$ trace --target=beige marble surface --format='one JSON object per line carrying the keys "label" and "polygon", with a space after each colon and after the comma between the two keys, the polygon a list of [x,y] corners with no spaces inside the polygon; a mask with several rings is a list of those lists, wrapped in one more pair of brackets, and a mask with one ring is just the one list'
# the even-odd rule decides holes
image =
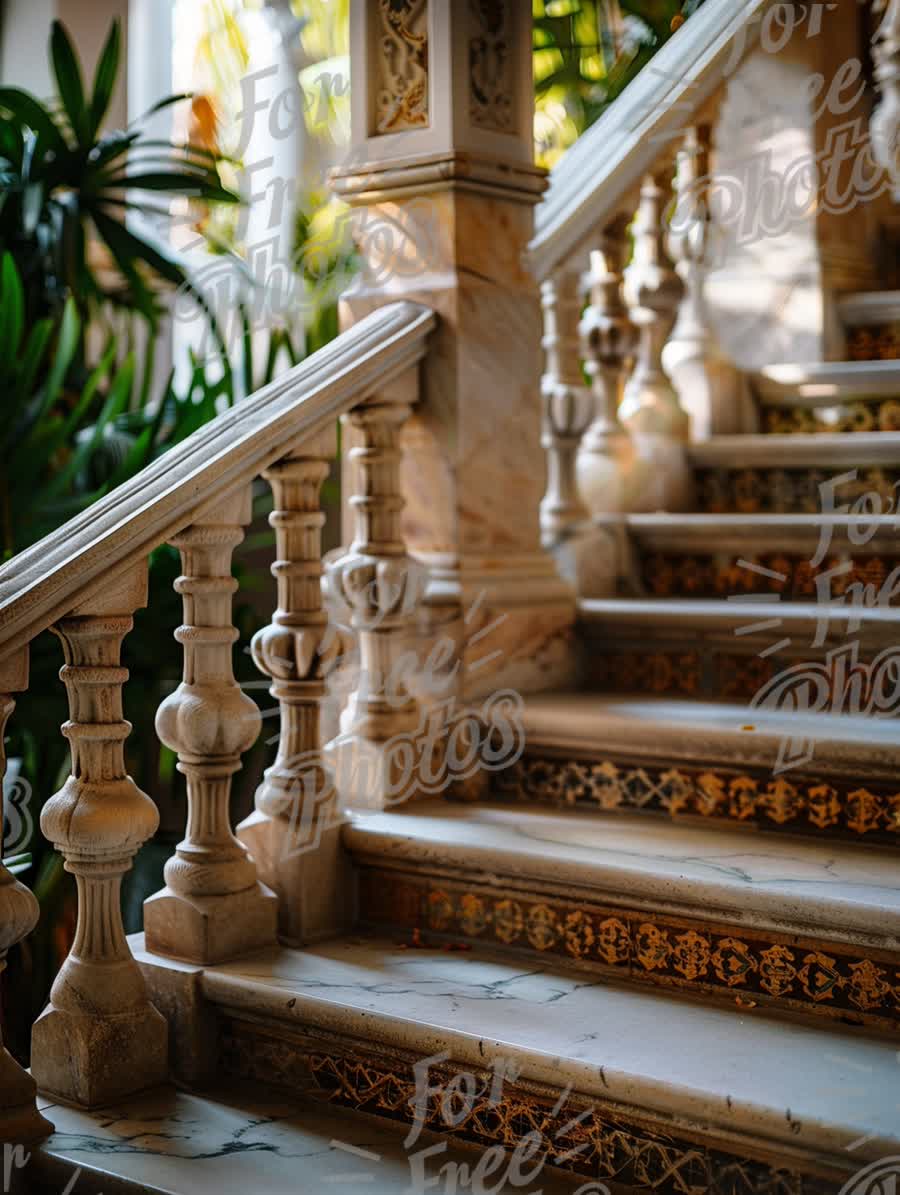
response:
{"label": "beige marble surface", "polygon": [[623,988],[577,971],[493,958],[483,952],[451,953],[435,949],[404,950],[389,940],[344,940],[300,952],[273,950],[204,971],[202,983],[207,998],[239,1015],[378,1042],[428,1057],[446,1051],[457,1066],[489,1067],[503,1060],[514,1062],[521,1077],[592,1097],[664,1118],[674,1126],[697,1123],[738,1134],[788,1158],[796,1151],[820,1150],[846,1164],[848,1149],[859,1164],[900,1152],[900,1059],[895,1041],[872,1039],[836,1028],[812,1028],[760,1014],[746,1015],[660,993]]}
{"label": "beige marble surface", "polygon": [[593,900],[614,899],[652,906],[655,911],[675,911],[746,926],[766,925],[801,933],[814,929],[838,940],[853,940],[886,950],[900,946],[900,870],[895,849],[809,841],[771,834],[748,835],[745,831],[679,825],[635,814],[603,819],[589,812],[554,811],[523,805],[458,806],[436,800],[403,811],[356,817],[344,831],[345,842],[358,856],[396,864],[421,863],[450,875],[503,876],[552,886],[553,893],[588,892]]}

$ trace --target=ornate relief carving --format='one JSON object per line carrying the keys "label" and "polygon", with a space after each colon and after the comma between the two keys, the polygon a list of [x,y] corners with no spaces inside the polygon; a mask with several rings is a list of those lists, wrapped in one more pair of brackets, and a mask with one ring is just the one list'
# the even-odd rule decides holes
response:
{"label": "ornate relief carving", "polygon": [[473,126],[501,133],[514,133],[514,83],[511,52],[510,9],[509,0],[470,0],[469,73],[469,117]]}
{"label": "ornate relief carving", "polygon": [[535,893],[505,891],[502,883],[486,886],[373,869],[361,871],[360,904],[365,922],[380,929],[412,931],[419,943],[421,933],[493,943],[560,957],[612,971],[627,979],[715,993],[731,1001],[737,997],[774,1000],[807,1013],[845,1017],[883,1027],[900,1024],[900,971],[884,957],[870,957],[863,949],[827,944],[827,954],[816,943],[763,929],[737,930],[732,926],[711,924],[697,917],[652,914],[636,909],[612,909],[586,901],[551,900]]}
{"label": "ornate relief carving", "polygon": [[378,33],[375,51],[375,128],[377,133],[389,133],[425,127],[429,124],[428,87],[428,0],[378,0]]}
{"label": "ornate relief carving", "polygon": [[572,761],[528,756],[500,777],[497,789],[527,800],[607,811],[636,809],[678,816],[726,818],[736,823],[764,824],[767,828],[789,826],[794,830],[831,830],[855,836],[867,834],[895,840],[900,824],[900,788],[865,789],[831,778],[797,776],[790,782],[767,775],[732,774],[613,761]]}
{"label": "ornate relief carving", "polygon": [[[715,1195],[835,1195],[839,1184],[819,1177],[807,1178],[782,1164],[751,1159],[723,1149],[721,1142],[708,1143],[673,1134],[672,1126],[647,1124],[646,1113],[639,1122],[584,1096],[569,1094],[561,1100],[559,1090],[539,1084],[507,1081],[498,1097],[493,1071],[474,1071],[476,1084],[464,1110],[449,1121],[440,1093],[449,1089],[462,1067],[450,1063],[428,1067],[436,1093],[425,1102],[423,1128],[482,1146],[501,1145],[512,1151],[527,1134],[534,1134],[545,1162],[589,1178],[614,1181],[617,1188],[639,1188],[660,1195],[681,1195],[700,1191]],[[292,1042],[274,1041],[246,1022],[230,1020],[222,1027],[220,1052],[226,1072],[243,1078],[281,1081],[294,1089],[300,1081],[310,1094],[330,1103],[409,1124],[417,1109],[416,1057],[348,1040],[327,1043],[312,1033]]]}

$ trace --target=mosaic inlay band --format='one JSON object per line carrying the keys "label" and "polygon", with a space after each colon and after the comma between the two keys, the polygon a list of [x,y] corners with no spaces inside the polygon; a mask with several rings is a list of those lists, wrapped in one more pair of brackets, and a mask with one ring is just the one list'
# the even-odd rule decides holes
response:
{"label": "mosaic inlay band", "polygon": [[[900,566],[900,557],[871,556],[854,558],[842,555],[828,558],[816,569],[807,557],[776,552],[764,553],[681,554],[653,552],[641,556],[642,579],[648,593],[655,597],[718,597],[770,592],[775,598],[785,600],[816,601],[818,596],[817,577],[821,579],[831,597],[837,599],[846,593],[851,585],[872,586],[875,593],[881,592],[892,573]],[[885,604],[893,606],[900,604],[900,584],[895,595],[892,584],[885,588]],[[757,565],[768,573],[748,569],[747,563]],[[837,568],[849,562],[846,572],[836,573]]]}
{"label": "mosaic inlay band", "polygon": [[869,400],[856,400],[834,407],[787,407],[767,406],[762,409],[763,431],[770,434],[827,433],[850,433],[900,430],[900,400],[893,398],[874,398]]}
{"label": "mosaic inlay band", "polygon": [[[452,1116],[440,1095],[431,1096],[425,1105],[424,1128],[486,1147],[501,1144],[512,1150],[529,1132],[537,1135],[546,1161],[584,1177],[670,1195],[835,1195],[841,1182],[821,1176],[805,1177],[791,1166],[742,1157],[719,1143],[696,1141],[589,1101],[588,1097],[538,1089],[538,1085],[506,1081],[498,1094],[494,1071],[472,1071],[476,1090],[461,1109],[455,1103]],[[357,1043],[327,1046],[313,1039],[276,1040],[246,1022],[230,1020],[221,1027],[220,1052],[225,1070],[235,1076],[273,1082],[270,1061],[285,1084],[311,1086],[309,1092],[339,1106],[411,1124],[418,1095],[412,1056],[400,1057]],[[466,1068],[451,1063],[430,1068],[430,1085],[445,1092],[453,1089],[453,1080]]]}
{"label": "mosaic inlay band", "polygon": [[538,801],[560,806],[627,811],[640,810],[678,816],[728,819],[736,824],[818,832],[828,831],[895,842],[900,831],[900,786],[876,786],[819,777],[757,775],[700,768],[658,766],[610,760],[583,761],[528,755],[496,777],[495,793],[531,802]]}
{"label": "mosaic inlay band", "polygon": [[511,888],[459,884],[372,868],[360,874],[360,904],[365,920],[372,926],[401,928],[530,950],[587,963],[630,979],[712,991],[752,1007],[755,1000],[774,1002],[806,1012],[849,1018],[883,1027],[900,1023],[900,962],[880,953],[871,957],[852,947],[836,946],[767,931],[713,925],[701,919],[679,918],[585,902],[564,901]]}
{"label": "mosaic inlay band", "polygon": [[[826,469],[704,468],[695,471],[699,509],[708,513],[775,513],[820,514],[822,509],[822,487],[833,480],[839,469]],[[900,470],[894,468],[856,467],[856,480],[835,488],[835,501],[851,503],[866,494],[878,494],[886,512],[896,509]],[[847,464],[847,471],[853,471],[853,465]]]}

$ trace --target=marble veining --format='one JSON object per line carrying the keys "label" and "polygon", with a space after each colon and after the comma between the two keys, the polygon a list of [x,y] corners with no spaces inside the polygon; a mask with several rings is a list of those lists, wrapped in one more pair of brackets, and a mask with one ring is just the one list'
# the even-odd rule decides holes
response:
{"label": "marble veining", "polygon": [[[451,1169],[455,1165],[477,1166],[480,1155],[449,1145],[426,1160],[415,1156],[439,1140],[427,1132],[407,1149],[404,1145],[407,1128],[325,1105],[304,1095],[276,1096],[254,1084],[240,1083],[201,1097],[166,1086],[91,1112],[55,1104],[48,1111],[58,1130],[33,1157],[35,1175],[49,1182],[58,1181],[66,1170],[93,1169],[172,1195],[234,1195],[265,1191],[265,1195],[307,1195],[366,1191],[376,1195],[412,1190],[452,1191]],[[495,1191],[562,1192],[572,1188],[556,1175],[544,1173],[523,1188],[500,1182]],[[76,1182],[74,1192],[95,1190],[84,1178]]]}
{"label": "marble veining", "polygon": [[758,1013],[747,1015],[661,993],[624,988],[559,967],[539,967],[495,959],[485,952],[448,953],[439,949],[405,949],[392,941],[347,939],[302,951],[271,951],[204,971],[203,986],[207,997],[239,1016],[244,1013],[428,1055],[447,1050],[457,1065],[489,1066],[499,1059],[514,1059],[525,1078],[627,1105],[761,1137],[834,1152],[865,1136],[859,1159],[881,1157],[887,1148],[900,1149],[900,1061],[893,1041],[864,1038],[842,1030],[823,1031]]}

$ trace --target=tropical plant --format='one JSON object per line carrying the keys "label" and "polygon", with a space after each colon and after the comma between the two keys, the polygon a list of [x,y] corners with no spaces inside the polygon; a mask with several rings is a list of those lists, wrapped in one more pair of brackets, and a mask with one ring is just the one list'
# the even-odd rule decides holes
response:
{"label": "tropical plant", "polygon": [[153,327],[160,313],[159,284],[191,289],[190,277],[175,254],[136,223],[140,216],[168,214],[149,196],[188,197],[198,201],[233,204],[239,197],[222,185],[218,171],[221,157],[205,147],[150,138],[140,128],[144,118],[187,97],[178,95],[166,97],[126,130],[101,132],[120,68],[120,29],[114,21],[99,59],[91,90],[86,93],[77,55],[62,23],[54,21],[50,39],[50,61],[57,91],[56,103],[48,105],[20,88],[0,87],[0,248],[11,252],[22,272],[25,317],[28,325],[59,310],[71,297],[84,323],[104,304],[139,313]]}
{"label": "tropical plant", "polygon": [[535,125],[536,156],[539,163],[550,168],[574,142],[622,92],[677,29],[702,4],[704,0],[533,0],[533,37],[536,104]]}

